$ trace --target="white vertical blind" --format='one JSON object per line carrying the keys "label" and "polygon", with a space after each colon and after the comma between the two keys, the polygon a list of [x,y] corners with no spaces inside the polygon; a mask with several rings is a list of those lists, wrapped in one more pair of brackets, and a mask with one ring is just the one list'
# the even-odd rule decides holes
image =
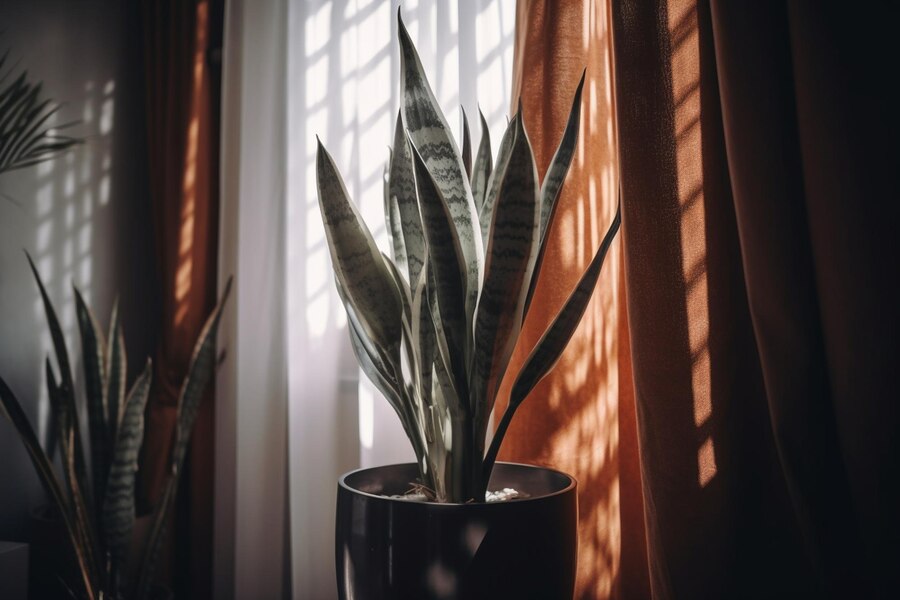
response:
{"label": "white vertical blind", "polygon": [[[358,467],[412,460],[412,452],[392,409],[360,374],[348,342],[344,312],[336,292],[316,195],[315,160],[317,134],[336,160],[350,192],[384,251],[388,249],[383,221],[382,176],[399,104],[399,57],[397,47],[397,0],[277,0],[261,3],[265,19],[251,12],[247,1],[230,4],[228,32],[238,31],[243,43],[243,73],[223,93],[242,94],[244,122],[239,140],[226,134],[235,113],[224,110],[224,156],[236,156],[234,165],[225,164],[224,179],[247,170],[277,178],[281,167],[282,181],[259,181],[263,193],[241,184],[235,203],[260,226],[224,227],[222,249],[237,256],[237,281],[248,277],[238,304],[238,320],[248,318],[247,327],[228,341],[239,352],[226,368],[242,374],[246,365],[264,369],[259,356],[275,361],[267,335],[284,335],[283,371],[266,371],[284,379],[284,398],[262,398],[238,385],[234,415],[286,405],[291,586],[293,598],[335,598],[333,537],[336,479],[341,473]],[[478,102],[488,121],[495,151],[506,122],[511,89],[515,0],[411,0],[402,2],[403,19],[417,45],[431,83],[451,125],[459,128],[461,103],[465,108],[475,142],[479,139]],[[219,446],[236,466],[237,497],[259,494],[242,490],[242,469],[259,468],[242,459],[244,444],[258,444],[259,455],[284,449],[281,433],[245,428],[262,439],[246,439],[242,422],[230,424],[236,432],[235,456],[228,455],[228,422],[223,419]],[[256,304],[278,306],[263,295],[278,292],[278,285],[261,276],[274,266],[281,269],[283,301],[278,332],[269,330],[270,315],[256,312]],[[257,509],[278,511],[285,491],[275,486],[264,491],[270,503]],[[267,254],[277,246],[282,239],[284,255],[280,262]],[[233,511],[239,532],[244,518],[239,501]],[[275,202],[265,192],[283,185],[283,194]],[[282,67],[282,83],[262,75]],[[236,555],[245,552],[237,536],[231,540]],[[272,548],[279,547],[276,533],[267,530]],[[281,154],[273,153],[281,134],[285,136]],[[281,394],[282,390],[270,380],[268,390]],[[226,71],[237,68],[233,61],[226,60]],[[278,562],[280,555],[269,554],[265,560]],[[262,330],[252,331],[254,315]],[[283,56],[269,55],[280,48]]]}

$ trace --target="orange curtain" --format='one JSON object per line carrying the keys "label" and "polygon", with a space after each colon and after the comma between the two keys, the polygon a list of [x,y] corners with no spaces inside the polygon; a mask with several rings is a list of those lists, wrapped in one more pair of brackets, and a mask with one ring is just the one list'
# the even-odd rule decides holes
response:
{"label": "orange curtain", "polygon": [[[154,363],[154,384],[148,406],[141,472],[146,512],[158,501],[167,474],[177,412],[177,399],[198,333],[215,304],[218,242],[219,120],[223,10],[221,0],[147,0],[142,3],[146,92],[147,140],[158,276],[162,300],[159,341]],[[214,412],[212,389],[201,403],[179,489],[174,520],[162,570],[178,597],[210,598],[212,583]]]}
{"label": "orange curtain", "polygon": [[556,146],[581,69],[587,67],[580,147],[566,184],[534,304],[509,373],[512,377],[593,253],[612,215],[617,187],[622,186],[623,228],[584,320],[558,366],[519,409],[500,458],[550,465],[576,475],[580,488],[578,598],[625,598],[892,597],[899,587],[900,525],[896,461],[900,453],[900,427],[893,374],[900,344],[895,270],[898,184],[898,92],[884,78],[894,71],[891,19],[837,3],[692,0],[518,0],[514,87],[542,174]]}
{"label": "orange curtain", "polygon": [[[610,251],[591,304],[558,365],[538,386],[516,414],[503,445],[499,459],[550,466],[575,475],[579,483],[579,544],[576,598],[647,597],[649,593],[641,489],[625,308],[621,249],[618,241]],[[535,296],[498,399],[497,411],[503,411],[515,373],[562,305],[591,260],[615,214],[618,183],[614,97],[612,91],[612,61],[608,7],[604,1],[520,1],[517,9],[513,98],[521,97],[524,121],[534,152],[539,175],[542,179],[562,135],[574,92],[584,68],[586,73],[578,148],[561,196]]]}

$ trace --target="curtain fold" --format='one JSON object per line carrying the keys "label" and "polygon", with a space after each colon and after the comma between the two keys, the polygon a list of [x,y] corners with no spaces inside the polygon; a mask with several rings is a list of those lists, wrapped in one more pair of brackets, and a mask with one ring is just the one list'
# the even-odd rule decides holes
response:
{"label": "curtain fold", "polygon": [[[158,500],[168,469],[177,412],[177,398],[198,333],[216,301],[218,209],[218,156],[220,55],[222,31],[222,0],[164,1],[142,1],[148,156],[157,269],[162,293],[158,348],[154,360],[154,383],[147,410],[141,474],[142,510],[147,513]],[[176,539],[167,552],[163,569],[176,592],[195,598],[211,598],[213,430],[214,408],[210,389],[199,409],[176,505]]]}
{"label": "curtain fold", "polygon": [[[625,311],[621,272],[620,242],[615,243],[609,253],[593,299],[558,365],[538,386],[516,414],[500,453],[500,459],[546,465],[573,474],[579,482],[579,543],[576,598],[604,598],[617,595],[639,598],[649,594],[641,489]],[[505,410],[513,380],[527,356],[563,304],[593,256],[615,214],[618,183],[609,13],[606,2],[522,0],[518,2],[512,108],[521,97],[525,128],[533,147],[539,176],[543,178],[563,132],[574,92],[584,68],[586,73],[578,147],[559,201],[557,218],[548,234],[548,246],[532,304],[500,392],[495,415]]]}
{"label": "curtain fold", "polygon": [[[888,597],[897,590],[898,529],[896,472],[898,415],[890,373],[898,352],[894,269],[897,184],[897,93],[884,82],[891,69],[888,22],[852,7],[808,2],[733,3],[698,0],[540,2],[519,0],[515,80],[541,174],[545,169],[569,106],[564,102],[584,63],[589,68],[580,152],[566,183],[560,222],[551,233],[551,252],[536,295],[537,315],[529,315],[512,374],[578,274],[608,219],[614,195],[590,175],[610,170],[623,195],[622,258],[611,255],[591,308],[559,365],[518,412],[500,457],[555,465],[579,477],[581,506],[578,598],[652,597]],[[608,66],[596,67],[596,56],[607,56]],[[601,136],[591,133],[599,115]]]}

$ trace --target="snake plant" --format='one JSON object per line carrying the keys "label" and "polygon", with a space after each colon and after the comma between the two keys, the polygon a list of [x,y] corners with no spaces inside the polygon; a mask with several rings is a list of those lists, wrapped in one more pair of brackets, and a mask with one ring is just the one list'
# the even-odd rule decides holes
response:
{"label": "snake plant", "polygon": [[[217,328],[230,287],[230,279],[219,303],[198,336],[178,400],[178,416],[170,459],[169,474],[160,500],[153,511],[150,532],[137,557],[128,557],[135,517],[135,480],[144,426],[144,412],[152,381],[151,359],[126,394],[126,354],[119,312],[114,306],[107,339],[78,289],[74,289],[78,327],[80,332],[90,453],[86,455],[80,430],[74,380],[62,328],[37,270],[29,255],[28,259],[39,289],[51,335],[59,375],[55,372],[48,356],[45,363],[46,382],[58,440],[65,485],[59,480],[51,459],[40,444],[15,394],[0,377],[0,406],[19,433],[41,481],[59,513],[77,567],[78,581],[63,582],[74,597],[96,600],[103,598],[148,598],[154,581],[155,568],[167,518],[172,507],[187,446],[203,393],[214,372]],[[137,576],[127,580],[125,566],[137,564]]]}
{"label": "snake plant", "polygon": [[383,255],[350,197],[333,159],[319,141],[317,156],[318,197],[338,291],[346,310],[352,346],[362,369],[395,409],[415,452],[421,486],[435,502],[483,501],[499,446],[515,412],[536,385],[556,363],[586,309],[606,255],[620,224],[619,210],[587,270],[521,368],[489,448],[485,451],[490,416],[538,279],[561,188],[577,142],[584,75],[576,90],[565,131],[543,181],[539,181],[532,150],[519,109],[508,125],[494,162],[486,120],[481,116],[482,136],[473,162],[467,120],[463,118],[463,151],[459,150],[429,84],[418,55],[398,12],[401,70],[401,102],[390,159],[385,171],[384,209],[392,256]]}

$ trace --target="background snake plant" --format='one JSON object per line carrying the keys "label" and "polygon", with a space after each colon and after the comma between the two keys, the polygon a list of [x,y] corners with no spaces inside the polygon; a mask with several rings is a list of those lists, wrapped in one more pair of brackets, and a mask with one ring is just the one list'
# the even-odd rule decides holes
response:
{"label": "background snake plant", "polygon": [[[135,518],[135,479],[144,426],[144,412],[151,385],[152,367],[150,360],[126,394],[126,356],[123,333],[117,307],[113,308],[107,338],[78,289],[74,289],[78,325],[80,332],[90,453],[86,453],[79,425],[79,411],[70,361],[61,326],[34,263],[28,258],[43,301],[59,372],[58,376],[48,356],[45,366],[47,388],[55,422],[65,486],[59,479],[48,454],[44,451],[20,404],[6,382],[0,377],[0,406],[19,433],[43,485],[60,516],[77,568],[78,581],[63,581],[73,596],[92,600],[104,598],[150,598],[155,570],[169,512],[173,504],[188,442],[203,393],[215,370],[217,329],[231,283],[227,283],[223,297],[203,327],[196,342],[178,400],[178,417],[170,460],[170,467],[163,493],[152,514],[150,531],[137,556],[128,556]],[[137,575],[127,578],[126,567]]]}
{"label": "background snake plant", "polygon": [[332,157],[319,142],[317,157],[318,197],[338,291],[346,310],[352,347],[363,370],[394,408],[416,453],[420,482],[437,502],[483,501],[499,446],[517,408],[556,363],[586,309],[606,255],[620,224],[619,210],[587,270],[525,362],[512,387],[510,402],[486,451],[488,425],[498,391],[530,304],[560,193],[577,142],[584,75],[576,90],[565,131],[543,181],[539,180],[520,109],[507,126],[494,163],[487,124],[481,115],[482,136],[473,162],[467,121],[464,116],[462,153],[457,146],[426,77],[420,59],[398,12],[401,65],[401,102],[390,160],[385,170],[384,211],[391,242],[391,257],[382,254],[348,193]]}

